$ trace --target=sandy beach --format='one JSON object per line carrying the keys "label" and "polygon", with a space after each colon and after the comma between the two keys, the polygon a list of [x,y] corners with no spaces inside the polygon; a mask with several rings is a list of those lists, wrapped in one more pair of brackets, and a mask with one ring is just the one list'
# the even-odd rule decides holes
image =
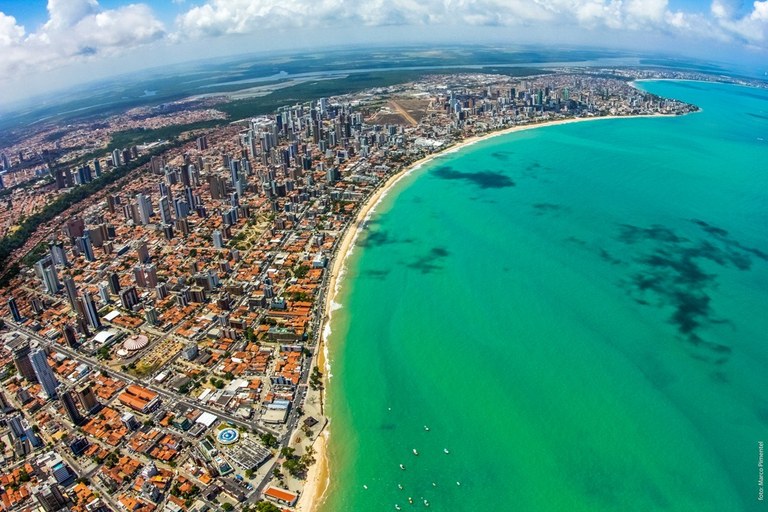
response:
{"label": "sandy beach", "polygon": [[[444,148],[437,152],[415,162],[388,178],[383,185],[377,188],[360,208],[355,218],[346,229],[340,241],[330,267],[327,294],[323,313],[322,334],[319,341],[317,366],[323,368],[324,390],[327,389],[330,366],[328,354],[328,326],[332,317],[333,307],[343,276],[343,269],[350,254],[365,223],[388,193],[398,182],[438,157],[458,151],[477,142],[512,133],[544,127],[589,121],[613,119],[634,119],[644,117],[675,117],[662,115],[644,115],[640,116],[606,116],[566,119],[516,126],[470,138]],[[325,499],[325,495],[330,483],[330,469],[328,457],[330,427],[326,426],[325,430],[319,435],[314,445],[316,462],[308,472],[306,483],[297,507],[301,512],[314,512]]]}

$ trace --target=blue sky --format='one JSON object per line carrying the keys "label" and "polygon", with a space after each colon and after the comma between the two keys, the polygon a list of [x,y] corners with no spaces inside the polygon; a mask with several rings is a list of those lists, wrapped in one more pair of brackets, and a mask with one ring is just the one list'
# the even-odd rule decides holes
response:
{"label": "blue sky", "polygon": [[768,67],[768,0],[319,0],[52,0],[42,1],[0,0],[0,101],[11,100],[84,81],[169,63],[233,54],[345,44],[430,43],[484,43],[575,45],[673,53],[741,64],[757,69]]}

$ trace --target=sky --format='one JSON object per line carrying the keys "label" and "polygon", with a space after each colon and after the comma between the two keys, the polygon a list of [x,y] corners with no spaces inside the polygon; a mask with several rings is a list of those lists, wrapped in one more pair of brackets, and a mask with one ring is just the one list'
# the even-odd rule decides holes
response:
{"label": "sky", "polygon": [[226,55],[355,44],[452,43],[492,43],[570,45],[667,52],[768,69],[768,0],[409,0],[47,0],[0,0],[0,104],[79,83],[165,64]]}

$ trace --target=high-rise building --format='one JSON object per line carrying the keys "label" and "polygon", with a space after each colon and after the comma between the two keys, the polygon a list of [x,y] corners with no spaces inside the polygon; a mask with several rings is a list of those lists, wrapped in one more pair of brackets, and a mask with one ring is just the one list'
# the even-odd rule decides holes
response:
{"label": "high-rise building", "polygon": [[101,406],[97,399],[92,387],[92,383],[87,383],[77,389],[77,393],[80,403],[87,414],[93,414],[99,410]]}
{"label": "high-rise building", "polygon": [[35,497],[46,512],[55,512],[64,509],[67,502],[66,499],[61,492],[58,485],[54,484],[46,484],[38,488]]}
{"label": "high-rise building", "polygon": [[224,242],[222,234],[220,230],[216,229],[217,230],[214,230],[212,234],[212,238],[213,244],[216,249],[222,249],[224,246]]}
{"label": "high-rise building", "polygon": [[50,368],[45,351],[40,347],[39,347],[31,352],[29,358],[38,381],[41,385],[46,396],[50,399],[57,398],[57,393],[58,381]]}
{"label": "high-rise building", "polygon": [[173,219],[171,212],[170,203],[169,197],[164,195],[160,198],[159,205],[161,219],[162,223],[167,224],[172,224]]}
{"label": "high-rise building", "polygon": [[90,326],[97,330],[102,327],[96,306],[92,296],[89,292],[84,295],[84,301],[85,311],[86,317]]}
{"label": "high-rise building", "polygon": [[59,240],[49,242],[49,251],[52,259],[55,265],[68,266],[68,262],[64,248],[63,242]]}
{"label": "high-rise building", "polygon": [[12,351],[14,364],[18,372],[27,380],[31,382],[37,382],[38,380],[31,363],[30,358],[30,348],[29,343],[26,339],[18,339],[14,340],[13,344],[9,347]]}
{"label": "high-rise building", "polygon": [[77,307],[78,291],[76,286],[74,280],[71,275],[66,275],[63,279],[64,288],[71,306],[74,311]]}
{"label": "high-rise building", "polygon": [[121,152],[119,149],[115,149],[112,153],[112,165],[116,167],[121,165]]}
{"label": "high-rise building", "polygon": [[15,298],[12,297],[8,299],[8,306],[13,319],[16,322],[21,322],[22,318]]}
{"label": "high-rise building", "polygon": [[120,292],[121,288],[119,280],[119,276],[114,272],[109,274],[108,280],[110,289],[113,294],[117,295]]}
{"label": "high-rise building", "polygon": [[106,304],[111,302],[109,292],[109,284],[106,282],[102,282],[98,284],[98,290],[99,296],[102,302]]}
{"label": "high-rise building", "polygon": [[60,284],[58,278],[56,268],[50,255],[47,255],[38,261],[35,265],[35,270],[38,276],[43,282],[45,292],[52,295],[56,294],[60,288]]}
{"label": "high-rise building", "polygon": [[145,273],[144,269],[142,265],[135,265],[133,269],[134,278],[137,286],[143,288],[147,288],[147,282]]}
{"label": "high-rise building", "polygon": [[143,241],[136,242],[135,247],[138,257],[139,263],[149,263],[150,259],[147,242],[142,240]]}
{"label": "high-rise building", "polygon": [[212,199],[226,199],[226,180],[212,174],[208,176],[208,182],[210,187],[210,191]]}
{"label": "high-rise building", "polygon": [[95,261],[95,257],[93,249],[93,245],[90,234],[90,230],[85,230],[82,237],[77,238],[76,242],[78,247],[84,255],[87,261]]}
{"label": "high-rise building", "polygon": [[146,321],[152,325],[159,325],[159,319],[157,311],[154,307],[147,306],[145,310]]}
{"label": "high-rise building", "polygon": [[60,394],[59,399],[72,423],[77,426],[82,424],[83,420],[83,417],[78,409],[71,390],[63,390]]}
{"label": "high-rise building", "polygon": [[162,228],[164,236],[167,240],[172,240],[174,237],[174,228],[172,224],[162,224]]}
{"label": "high-rise building", "polygon": [[121,418],[121,422],[131,431],[136,430],[142,426],[136,418],[135,415],[127,411]]}
{"label": "high-rise building", "polygon": [[131,286],[120,291],[119,296],[123,307],[128,310],[132,310],[133,306],[138,304],[139,300],[138,295],[134,286]]}
{"label": "high-rise building", "polygon": [[77,216],[73,216],[65,223],[64,230],[70,239],[71,242],[74,243],[77,237],[83,237],[85,230],[85,224],[83,220]]}
{"label": "high-rise building", "polygon": [[65,188],[72,187],[74,184],[72,179],[72,175],[69,169],[67,168],[55,166],[51,171],[54,177],[55,185],[56,189],[59,190]]}
{"label": "high-rise building", "polygon": [[158,155],[153,155],[150,160],[150,171],[154,174],[162,174],[162,171],[165,165],[164,158]]}
{"label": "high-rise building", "polygon": [[160,301],[161,300],[168,296],[168,288],[166,284],[167,283],[161,282],[163,283],[158,283],[158,284],[155,288],[157,297]]}
{"label": "high-rise building", "polygon": [[152,206],[149,198],[146,194],[138,193],[136,197],[137,206],[139,211],[140,220],[143,225],[147,225],[151,222],[151,218],[153,214]]}
{"label": "high-rise building", "polygon": [[189,214],[190,208],[188,203],[184,199],[180,198],[175,198],[173,201],[174,206],[175,214],[177,218],[186,218]]}
{"label": "high-rise building", "polygon": [[77,337],[75,329],[71,324],[67,323],[62,328],[62,332],[64,339],[68,346],[73,347],[71,348],[76,348],[78,345]]}
{"label": "high-rise building", "polygon": [[144,274],[146,283],[145,287],[155,287],[158,282],[157,272],[157,268],[156,264],[152,263],[144,266]]}

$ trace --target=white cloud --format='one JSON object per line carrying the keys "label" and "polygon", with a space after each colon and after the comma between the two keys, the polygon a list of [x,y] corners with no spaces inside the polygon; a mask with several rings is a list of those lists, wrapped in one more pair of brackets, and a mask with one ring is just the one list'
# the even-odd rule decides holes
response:
{"label": "white cloud", "polygon": [[716,0],[712,3],[711,10],[716,19],[719,26],[722,29],[728,34],[752,47],[756,46],[765,50],[768,46],[766,44],[768,41],[768,0],[753,2],[751,11],[740,18],[735,18],[733,12],[734,10],[726,4],[721,4],[721,0]]}
{"label": "white cloud", "polygon": [[718,40],[734,38],[746,43],[760,44],[764,30],[758,27],[768,18],[768,0],[755,2],[753,12],[742,20],[734,19],[733,0],[713,0],[709,15],[670,9],[668,0],[372,0],[364,2],[345,0],[208,0],[203,4],[193,7],[176,19],[178,33],[173,36],[178,39],[235,34],[266,34],[275,29],[319,27],[331,30],[355,25],[372,26],[403,25],[421,26],[434,25],[542,26],[542,28],[575,27],[596,32],[606,29],[701,37]]}
{"label": "white cloud", "polygon": [[750,16],[750,20],[757,21],[768,22],[768,1],[756,1],[753,5],[754,9]]}
{"label": "white cloud", "polygon": [[17,25],[16,20],[13,16],[8,16],[1,12],[0,13],[0,47],[7,47],[19,43],[23,38],[25,31],[22,26]]}
{"label": "white cloud", "polygon": [[47,5],[49,20],[33,33],[27,33],[24,27],[17,24],[15,18],[0,12],[0,75],[5,77],[32,70],[48,70],[100,55],[113,55],[164,37],[165,30],[161,22],[157,20],[149,7],[143,4],[132,4],[114,9],[102,9],[96,0],[49,0]]}
{"label": "white cloud", "polygon": [[47,7],[49,15],[49,20],[45,25],[47,29],[56,28],[66,28],[74,25],[81,20],[99,12],[99,6],[97,0],[49,0]]}
{"label": "white cloud", "polygon": [[[0,13],[0,81],[18,78],[29,71],[42,71],[95,60],[101,56],[113,56],[159,40],[208,44],[207,38],[237,34],[250,34],[268,45],[253,49],[266,49],[273,38],[288,38],[306,45],[312,41],[301,37],[306,33],[341,34],[348,30],[361,34],[373,27],[398,27],[375,29],[377,41],[386,33],[429,35],[455,33],[458,40],[466,40],[468,31],[477,34],[483,33],[483,27],[492,27],[496,38],[507,32],[512,38],[526,33],[538,41],[549,40],[558,44],[561,34],[568,34],[587,44],[621,45],[634,41],[649,41],[648,47],[668,47],[671,37],[692,47],[708,40],[735,44],[732,51],[768,51],[768,0],[756,0],[744,10],[740,0],[711,0],[709,11],[673,10],[667,0],[365,0],[211,0],[170,0],[176,4],[185,4],[184,12],[176,18],[174,29],[170,34],[148,6],[140,3],[105,10],[96,0],[47,0],[49,20],[31,32],[9,14]],[[184,54],[186,49],[168,50],[168,55]]]}

